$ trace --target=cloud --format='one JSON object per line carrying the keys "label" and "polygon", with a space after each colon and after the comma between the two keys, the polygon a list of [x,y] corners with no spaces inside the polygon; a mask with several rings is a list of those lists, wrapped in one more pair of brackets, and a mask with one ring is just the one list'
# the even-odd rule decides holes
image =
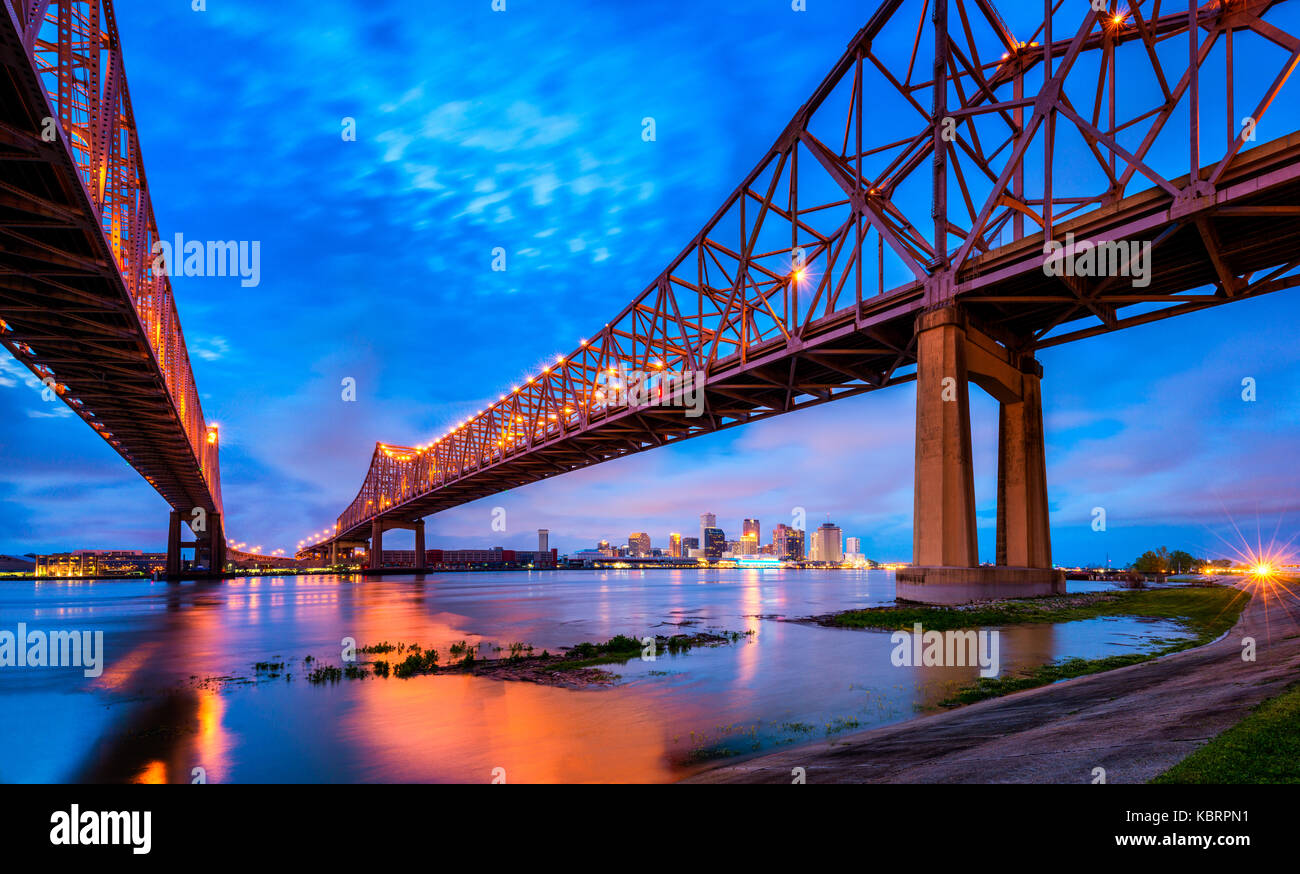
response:
{"label": "cloud", "polygon": [[206,361],[217,361],[224,357],[230,350],[230,345],[226,337],[216,336],[208,336],[206,337],[197,337],[187,340],[187,347],[192,356],[196,356]]}

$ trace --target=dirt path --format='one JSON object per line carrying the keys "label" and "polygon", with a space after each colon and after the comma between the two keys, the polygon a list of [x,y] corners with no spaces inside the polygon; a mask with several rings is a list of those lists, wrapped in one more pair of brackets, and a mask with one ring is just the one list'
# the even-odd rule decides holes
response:
{"label": "dirt path", "polygon": [[[703,772],[684,782],[729,783],[792,782],[792,768],[805,767],[807,783],[982,783],[1005,782],[1090,783],[1094,768],[1105,768],[1107,783],[1144,782],[1168,769],[1206,741],[1240,721],[1253,706],[1300,678],[1300,609],[1284,606],[1278,595],[1255,594],[1232,631],[1215,643],[1160,659],[982,702],[893,725],[770,754]],[[1242,661],[1243,637],[1256,639],[1256,662]]]}

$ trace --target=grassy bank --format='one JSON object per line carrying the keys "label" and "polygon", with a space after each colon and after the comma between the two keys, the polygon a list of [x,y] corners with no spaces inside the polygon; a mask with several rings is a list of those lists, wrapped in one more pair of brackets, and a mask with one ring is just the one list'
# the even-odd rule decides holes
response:
{"label": "grassy bank", "polygon": [[[562,671],[596,667],[607,664],[623,664],[642,655],[643,651],[651,647],[635,638],[620,634],[604,643],[583,642],[569,648],[564,654],[565,660],[549,665],[547,670]],[[667,652],[674,655],[687,652],[696,647],[716,646],[737,642],[743,637],[753,635],[752,631],[742,632],[680,634],[669,636],[657,635],[654,640],[654,652]]]}
{"label": "grassy bank", "polygon": [[822,625],[887,630],[911,630],[916,622],[928,631],[1076,621],[1109,616],[1133,616],[1173,620],[1195,636],[1189,640],[1170,641],[1152,652],[1123,654],[1097,659],[1068,659],[1041,666],[1022,675],[981,679],[956,691],[943,705],[954,706],[1000,696],[1062,680],[1127,666],[1207,643],[1232,628],[1250,596],[1234,588],[1214,586],[1095,593],[1002,601],[958,607],[905,606],[852,611],[817,618]]}
{"label": "grassy bank", "polygon": [[[1118,615],[1178,619],[1206,628],[1218,627],[1209,640],[1231,627],[1248,597],[1234,588],[1213,586],[1198,586],[1162,589],[1117,591],[999,601],[953,607],[903,606],[846,611],[816,618],[822,625],[887,630],[911,630],[916,622],[926,630],[946,630],[1041,623],[1056,623]],[[1231,621],[1221,627],[1223,615],[1234,610]]]}
{"label": "grassy bank", "polygon": [[1261,703],[1240,723],[1219,735],[1152,782],[1175,784],[1233,784],[1300,783],[1300,683],[1278,696]]}

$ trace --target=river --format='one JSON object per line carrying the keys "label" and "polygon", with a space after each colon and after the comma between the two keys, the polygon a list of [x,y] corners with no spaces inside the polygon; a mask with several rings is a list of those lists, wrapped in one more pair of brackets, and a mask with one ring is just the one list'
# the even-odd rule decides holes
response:
{"label": "river", "polygon": [[[845,609],[893,603],[891,571],[692,569],[425,574],[369,579],[325,575],[247,578],[216,582],[87,581],[0,583],[0,629],[103,630],[103,674],[87,678],[81,668],[0,667],[0,779],[4,781],[271,782],[507,782],[672,781],[715,763],[909,718],[926,711],[976,677],[977,668],[895,667],[889,634],[782,621]],[[733,644],[610,667],[621,679],[614,687],[573,689],[459,674],[306,682],[303,658],[341,665],[341,643],[416,642],[445,654],[456,640],[476,644],[486,657],[516,641],[553,651],[582,641],[709,630],[751,632]],[[1002,629],[999,650],[1002,675],[1070,656],[1089,658],[1153,648],[1157,640],[1184,636],[1171,621],[1108,618]],[[285,662],[278,678],[253,668],[256,662]],[[1105,589],[1107,584],[1071,583],[1071,591]]]}

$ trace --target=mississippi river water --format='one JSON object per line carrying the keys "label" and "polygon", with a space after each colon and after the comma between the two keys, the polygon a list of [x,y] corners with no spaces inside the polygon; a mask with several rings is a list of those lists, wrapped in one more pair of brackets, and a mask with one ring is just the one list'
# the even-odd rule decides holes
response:
{"label": "mississippi river water", "polygon": [[[103,630],[105,654],[102,676],[87,679],[78,668],[0,667],[0,781],[43,781],[244,782],[492,781],[494,773],[510,782],[671,781],[723,761],[907,719],[924,712],[976,677],[976,668],[895,667],[889,633],[829,628],[782,620],[893,602],[893,575],[886,571],[741,570],[582,571],[434,574],[366,579],[330,576],[246,578],[214,583],[90,582],[0,583],[0,629]],[[465,639],[490,658],[514,641],[549,650],[614,636],[710,631],[754,632],[733,644],[610,667],[621,679],[614,687],[577,689],[462,675],[346,679],[316,686],[306,681],[303,658],[341,665],[341,639],[419,643],[446,655],[451,643]],[[1069,656],[1089,658],[1153,648],[1156,640],[1183,636],[1170,621],[1110,618],[1002,629],[999,654],[1003,675]],[[281,662],[290,678],[254,671],[255,662]]]}

